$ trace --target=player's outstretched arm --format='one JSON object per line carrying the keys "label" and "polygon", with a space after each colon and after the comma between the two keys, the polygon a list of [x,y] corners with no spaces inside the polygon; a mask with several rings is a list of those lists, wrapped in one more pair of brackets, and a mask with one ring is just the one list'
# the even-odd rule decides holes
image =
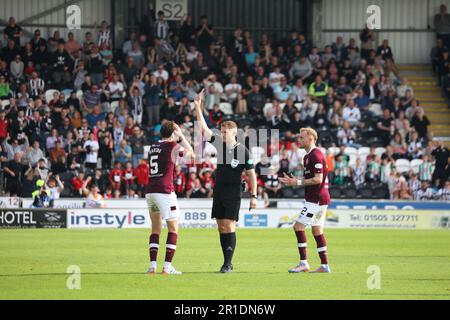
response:
{"label": "player's outstretched arm", "polygon": [[213,135],[213,134],[212,130],[208,127],[203,115],[202,108],[203,108],[203,104],[205,93],[205,89],[203,89],[200,93],[195,99],[194,101],[196,117],[202,129],[202,132],[204,136],[207,140],[210,140]]}
{"label": "player's outstretched arm", "polygon": [[187,151],[185,153],[187,157],[192,159],[194,156],[194,152],[192,147],[190,143],[188,142],[181,129],[177,124],[176,127],[175,133],[180,141],[181,146]]}

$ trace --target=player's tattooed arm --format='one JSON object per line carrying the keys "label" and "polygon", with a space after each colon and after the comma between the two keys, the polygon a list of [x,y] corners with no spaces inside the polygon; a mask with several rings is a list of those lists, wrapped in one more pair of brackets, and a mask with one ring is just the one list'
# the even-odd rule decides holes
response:
{"label": "player's tattooed arm", "polygon": [[306,179],[302,178],[299,179],[295,177],[291,174],[287,175],[288,174],[284,173],[284,176],[280,178],[279,179],[280,182],[286,185],[293,186],[309,186],[318,185],[322,183],[323,179],[323,174],[321,173],[316,173],[314,177],[310,179]]}
{"label": "player's tattooed arm", "polygon": [[208,127],[203,115],[203,103],[205,95],[205,90],[204,88],[196,98],[195,98],[194,102],[196,113],[197,120],[201,126],[204,137],[209,141],[213,135],[213,133]]}

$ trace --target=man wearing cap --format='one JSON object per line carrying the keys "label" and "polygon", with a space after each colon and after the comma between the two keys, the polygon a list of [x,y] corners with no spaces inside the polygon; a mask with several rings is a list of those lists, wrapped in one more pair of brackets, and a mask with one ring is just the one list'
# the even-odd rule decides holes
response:
{"label": "man wearing cap", "polygon": [[32,208],[46,208],[50,207],[50,192],[46,187],[44,180],[40,179],[36,182],[36,184],[37,190],[32,193],[32,200],[33,198]]}

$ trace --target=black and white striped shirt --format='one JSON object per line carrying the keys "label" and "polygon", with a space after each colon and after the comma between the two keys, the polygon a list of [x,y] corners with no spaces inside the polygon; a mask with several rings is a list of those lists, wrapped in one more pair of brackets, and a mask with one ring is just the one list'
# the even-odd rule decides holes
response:
{"label": "black and white striped shirt", "polygon": [[135,115],[139,115],[143,113],[143,101],[142,96],[134,96],[130,98],[132,106],[132,113]]}
{"label": "black and white striped shirt", "polygon": [[29,82],[30,93],[32,98],[36,98],[37,97],[44,92],[45,88],[45,83],[42,79],[38,78],[36,79],[31,79]]}
{"label": "black and white striped shirt", "polygon": [[99,34],[98,45],[100,48],[103,44],[107,44],[109,46],[111,43],[111,31],[108,29],[104,31],[100,31]]}
{"label": "black and white striped shirt", "polygon": [[155,31],[155,35],[161,39],[167,39],[169,32],[170,28],[167,22],[168,21],[163,21],[157,20],[154,25]]}

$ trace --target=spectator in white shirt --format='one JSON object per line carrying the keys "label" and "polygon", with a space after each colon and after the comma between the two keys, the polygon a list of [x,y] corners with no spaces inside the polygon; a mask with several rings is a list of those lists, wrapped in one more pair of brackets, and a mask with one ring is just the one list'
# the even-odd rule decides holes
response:
{"label": "spectator in white shirt", "polygon": [[408,182],[408,185],[410,190],[413,195],[414,199],[417,199],[417,194],[421,187],[421,183],[418,178],[417,174],[411,172],[409,176],[410,176],[410,178]]}
{"label": "spectator in white shirt", "polygon": [[424,181],[423,180],[421,189],[417,191],[417,198],[414,200],[432,200],[434,196],[433,191],[430,187],[430,183],[428,181]]}
{"label": "spectator in white shirt", "polygon": [[186,56],[186,60],[190,63],[191,63],[196,60],[199,54],[199,53],[196,48],[196,46],[192,45],[191,45],[189,49],[189,51]]}
{"label": "spectator in white shirt", "polygon": [[281,73],[281,69],[279,66],[275,66],[274,69],[274,71],[270,73],[269,78],[269,83],[273,90],[274,89],[280,85],[282,77],[283,78],[285,78],[284,74]]}
{"label": "spectator in white shirt", "polygon": [[437,200],[446,201],[450,201],[450,181],[446,181],[445,184],[444,188],[439,189],[437,193],[435,195],[435,199]]}
{"label": "spectator in white shirt", "polygon": [[122,97],[125,89],[123,84],[120,80],[120,76],[116,74],[115,76],[114,74],[113,80],[108,85],[108,89],[110,93],[110,100],[113,101],[117,101],[121,99]]}
{"label": "spectator in white shirt", "polygon": [[343,111],[343,120],[349,123],[352,127],[357,125],[361,118],[361,114],[359,109],[355,106],[355,104],[354,100],[350,99],[348,99],[347,104]]}
{"label": "spectator in white shirt", "polygon": [[95,170],[97,167],[98,157],[99,145],[97,141],[95,140],[95,136],[93,132],[92,131],[89,135],[89,140],[88,140],[84,143],[83,148],[86,153],[85,166],[90,169]]}
{"label": "spectator in white shirt", "polygon": [[302,164],[303,161],[303,157],[306,155],[306,151],[303,149],[299,149],[298,145],[295,143],[291,143],[291,148],[287,152],[287,158],[289,161],[289,170],[292,172],[297,169],[298,164]]}
{"label": "spectator in white shirt", "polygon": [[296,82],[296,84],[292,87],[292,91],[291,98],[297,103],[301,103],[305,101],[308,95],[308,91],[306,87],[303,84],[303,83],[302,79],[298,79]]}
{"label": "spectator in white shirt", "polygon": [[397,88],[397,96],[398,94],[399,98],[403,98],[408,90],[410,91],[413,96],[414,96],[414,93],[412,87],[408,85],[408,81],[406,78],[402,78],[401,86],[400,84]]}
{"label": "spectator in white shirt", "polygon": [[231,103],[235,103],[237,99],[239,93],[241,93],[242,87],[238,82],[237,84],[237,78],[235,77],[231,77],[230,82],[230,83],[226,85],[224,89],[227,100]]}
{"label": "spectator in white shirt", "polygon": [[338,130],[337,135],[338,140],[340,145],[344,145],[346,146],[350,145],[354,143],[356,139],[356,134],[354,131],[350,126],[349,122],[344,122],[343,127]]}
{"label": "spectator in white shirt", "polygon": [[169,73],[164,69],[164,65],[162,64],[160,64],[157,70],[153,72],[153,75],[157,77],[157,78],[161,77],[164,81],[167,81],[169,77]]}

